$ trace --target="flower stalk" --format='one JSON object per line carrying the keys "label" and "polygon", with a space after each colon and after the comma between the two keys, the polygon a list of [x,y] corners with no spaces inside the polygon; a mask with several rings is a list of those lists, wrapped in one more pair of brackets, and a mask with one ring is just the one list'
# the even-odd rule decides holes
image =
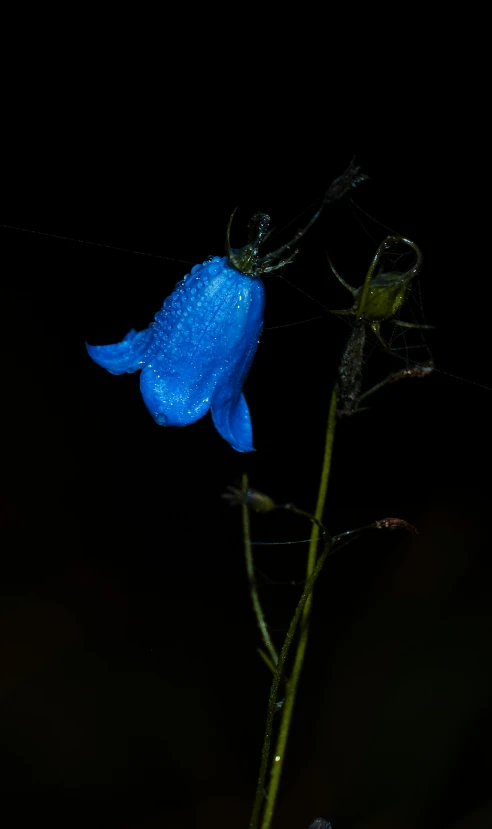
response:
{"label": "flower stalk", "polygon": [[264,808],[261,829],[269,829],[274,812],[298,686],[300,678],[309,636],[309,622],[312,606],[312,590],[327,557],[333,548],[330,540],[326,541],[321,556],[317,560],[317,552],[320,530],[319,523],[323,517],[330,473],[337,413],[337,390],[335,386],[331,396],[326,433],[324,455],[317,501],[307,559],[305,588],[298,604],[278,660],[271,687],[259,777],[251,820],[250,829],[257,829],[262,803],[271,745],[273,720],[276,709],[277,693],[284,666],[297,626],[301,621],[301,631],[283,706],[269,785]]}

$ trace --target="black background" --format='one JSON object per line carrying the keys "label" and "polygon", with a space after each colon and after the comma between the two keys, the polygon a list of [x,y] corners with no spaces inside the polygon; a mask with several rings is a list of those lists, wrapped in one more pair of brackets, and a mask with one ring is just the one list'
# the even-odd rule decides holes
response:
{"label": "black background", "polygon": [[[441,228],[444,196],[435,180],[436,152],[424,139],[385,127],[392,141],[369,140],[362,127],[337,140],[314,120],[294,133],[281,118],[276,128],[251,128],[228,107],[195,115],[190,106],[178,114],[117,109],[101,119],[66,115],[53,129],[35,118],[10,159],[2,201],[2,466],[1,473],[0,756],[2,801],[15,807],[18,822],[48,815],[52,825],[234,829],[247,826],[255,788],[269,685],[269,673],[254,650],[260,642],[249,601],[241,540],[241,515],[219,497],[245,470],[256,488],[309,510],[314,508],[329,398],[349,325],[322,309],[346,307],[351,299],[330,273],[326,253],[349,282],[360,285],[386,224],[417,242],[425,254],[416,309],[436,330],[424,332],[438,368],[430,377],[389,386],[373,398],[370,410],[338,424],[326,519],[333,534],[390,515],[416,524],[420,536],[368,533],[329,560],[316,591],[312,633],[299,693],[274,826],[305,829],[318,813],[333,821],[334,828],[484,826],[490,789],[491,677],[489,424],[492,404],[486,309],[471,279],[464,294],[461,262],[451,271],[441,263],[455,240]],[[346,201],[326,210],[283,276],[266,279],[266,327],[245,390],[252,416],[256,454],[239,455],[215,431],[210,416],[183,430],[156,427],[141,400],[137,374],[114,378],[89,360],[83,343],[117,342],[131,328],[145,328],[179,279],[208,255],[223,255],[226,223],[235,206],[234,241],[241,246],[250,214],[267,210],[279,230],[313,205],[354,155],[369,179],[352,196],[370,218]],[[260,593],[278,644],[302,588],[305,546],[259,548],[259,570],[281,584],[265,584]],[[258,540],[306,539],[310,524],[280,512],[252,518],[253,535]],[[369,343],[365,386],[400,366]]]}

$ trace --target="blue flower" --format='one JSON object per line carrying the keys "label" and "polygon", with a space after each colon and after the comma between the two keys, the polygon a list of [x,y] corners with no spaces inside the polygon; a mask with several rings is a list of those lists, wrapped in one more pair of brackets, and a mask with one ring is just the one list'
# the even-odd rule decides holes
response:
{"label": "blue flower", "polygon": [[325,205],[335,202],[365,178],[352,161],[344,174],[336,179],[326,193],[319,208],[303,228],[298,230],[290,241],[266,255],[260,255],[260,246],[267,237],[270,217],[262,213],[255,214],[250,221],[248,243],[239,250],[233,250],[230,243],[231,217],[226,236],[227,256],[213,258],[193,267],[190,274],[178,283],[149,328],[137,333],[133,328],[119,344],[87,347],[91,359],[115,375],[142,370],[140,384],[143,399],[153,418],[160,425],[186,426],[203,417],[210,408],[217,431],[239,452],[253,451],[251,419],[242,388],[252,363],[263,327],[264,289],[260,276],[282,268],[293,260],[297,251],[289,252],[319,217]]}
{"label": "blue flower", "polygon": [[242,388],[255,354],[263,324],[264,302],[264,287],[260,278],[241,272],[231,262],[235,255],[231,253],[231,257],[216,257],[192,268],[191,273],[178,283],[149,327],[139,333],[132,329],[119,344],[100,346],[87,345],[88,353],[94,361],[115,375],[142,369],[140,387],[145,404],[158,425],[185,426],[203,417],[210,408],[217,431],[239,452],[253,451],[251,418]]}

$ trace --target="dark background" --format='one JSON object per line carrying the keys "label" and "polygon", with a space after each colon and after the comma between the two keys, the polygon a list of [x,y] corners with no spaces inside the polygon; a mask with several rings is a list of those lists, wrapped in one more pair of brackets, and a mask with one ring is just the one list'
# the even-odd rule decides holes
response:
{"label": "dark background", "polygon": [[[338,424],[326,522],[333,534],[390,515],[415,523],[420,536],[368,533],[329,560],[316,590],[311,638],[301,682],[274,827],[305,829],[318,813],[333,821],[334,829],[490,826],[491,646],[489,429],[492,401],[487,311],[471,278],[464,295],[462,261],[451,271],[441,263],[455,240],[440,222],[447,197],[436,184],[436,150],[423,139],[393,131],[390,141],[369,140],[362,128],[337,141],[314,121],[301,131],[248,129],[216,109],[204,114],[140,119],[146,128],[137,132],[130,113],[110,114],[104,122],[67,116],[53,132],[35,118],[10,160],[2,200],[2,451],[0,503],[0,774],[2,803],[13,806],[19,826],[37,816],[70,827],[241,829],[247,826],[256,783],[270,677],[255,650],[260,641],[250,606],[241,541],[241,515],[219,496],[246,471],[255,487],[308,510],[314,508],[329,398],[349,325],[323,310],[348,306],[351,299],[330,273],[326,253],[349,282],[360,285],[386,225],[418,242],[424,255],[414,315],[437,327],[424,333],[438,368],[430,377],[389,386],[372,399],[370,410]],[[313,205],[354,155],[369,179],[352,196],[370,218],[346,201],[326,210],[283,279],[266,278],[266,328],[245,390],[252,416],[256,454],[239,455],[215,431],[210,416],[183,430],[156,427],[141,400],[137,374],[114,378],[89,360],[83,343],[117,342],[131,327],[145,328],[180,278],[209,255],[222,255],[228,215],[239,205],[233,229],[235,244],[244,244],[247,218],[257,210],[269,211],[278,230]],[[262,600],[279,646],[301,590],[306,550],[303,545],[257,549]],[[303,539],[309,535],[309,523],[286,513],[252,517],[252,536],[259,540]],[[400,366],[369,342],[365,387]]]}

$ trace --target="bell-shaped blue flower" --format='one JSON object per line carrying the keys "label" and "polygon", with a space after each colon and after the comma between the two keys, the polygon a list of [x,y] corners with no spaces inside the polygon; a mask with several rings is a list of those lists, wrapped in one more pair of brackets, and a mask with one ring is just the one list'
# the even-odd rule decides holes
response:
{"label": "bell-shaped blue flower", "polygon": [[365,178],[352,161],[344,174],[336,179],[325,194],[322,204],[304,227],[298,230],[290,241],[266,255],[260,255],[260,245],[268,237],[269,215],[259,213],[250,220],[248,244],[238,250],[233,250],[230,243],[231,215],[226,238],[227,256],[213,258],[193,267],[190,274],[178,283],[149,327],[141,332],[132,331],[118,344],[102,346],[87,346],[89,354],[95,362],[115,375],[142,369],[140,384],[143,399],[155,421],[161,425],[185,426],[198,420],[210,409],[217,430],[235,450],[242,452],[253,451],[251,418],[242,389],[256,351],[263,325],[264,303],[264,287],[259,275],[281,269],[292,260],[297,252],[291,250],[318,218],[324,206],[340,199],[354,186]]}
{"label": "bell-shaped blue flower", "polygon": [[86,346],[94,361],[115,375],[142,369],[140,386],[144,402],[158,425],[184,426],[199,420],[210,408],[216,428],[235,450],[242,452],[253,451],[251,418],[242,389],[256,351],[263,324],[264,302],[264,287],[260,278],[243,273],[233,265],[228,257],[215,257],[201,265],[196,265],[186,277],[178,283],[149,327],[141,332],[132,331],[118,344],[102,346]]}

